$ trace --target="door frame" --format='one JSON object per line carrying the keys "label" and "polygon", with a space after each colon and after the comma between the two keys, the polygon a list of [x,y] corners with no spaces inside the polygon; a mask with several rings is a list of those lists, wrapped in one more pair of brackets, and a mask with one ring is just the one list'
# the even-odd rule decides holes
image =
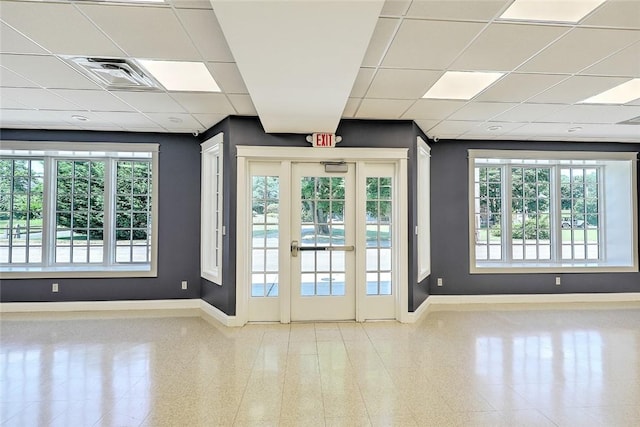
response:
{"label": "door frame", "polygon": [[[356,184],[360,181],[360,170],[357,166],[359,162],[395,164],[394,187],[397,196],[394,211],[395,223],[393,237],[393,245],[397,248],[395,260],[408,260],[408,202],[407,191],[402,190],[408,188],[407,165],[408,148],[334,148],[237,146],[237,186],[236,249],[236,320],[239,325],[245,325],[249,320],[249,292],[251,249],[251,192],[247,190],[250,182],[249,171],[249,163],[253,161],[280,161],[280,193],[291,195],[291,162],[344,161],[356,163]],[[403,323],[409,322],[408,301],[408,261],[395,264],[394,281],[397,285],[395,294],[395,319]],[[283,283],[279,288],[280,314],[280,323],[290,323],[290,283]],[[288,245],[279,245],[279,271],[284,272],[291,272],[291,259]],[[356,289],[356,321],[366,320],[360,307],[364,302],[364,296]],[[281,242],[291,242],[291,227],[282,227],[279,238]],[[280,224],[290,224],[291,218],[289,208],[280,212]],[[364,269],[361,257],[356,257],[356,278]],[[364,227],[356,224],[357,229]]]}

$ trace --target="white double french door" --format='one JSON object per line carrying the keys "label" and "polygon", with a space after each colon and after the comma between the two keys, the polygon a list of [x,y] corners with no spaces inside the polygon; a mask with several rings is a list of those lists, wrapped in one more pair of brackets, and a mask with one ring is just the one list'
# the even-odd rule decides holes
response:
{"label": "white double french door", "polygon": [[[406,214],[406,199],[399,191],[399,162],[383,161],[344,160],[337,162],[298,160],[247,159],[239,161],[239,176],[244,177],[245,195],[239,199],[239,237],[250,247],[238,249],[238,286],[247,282],[246,288],[238,290],[238,312],[249,321],[317,321],[390,319],[399,318],[401,286],[406,286],[401,259],[403,225]],[[246,228],[240,220],[244,215]]]}

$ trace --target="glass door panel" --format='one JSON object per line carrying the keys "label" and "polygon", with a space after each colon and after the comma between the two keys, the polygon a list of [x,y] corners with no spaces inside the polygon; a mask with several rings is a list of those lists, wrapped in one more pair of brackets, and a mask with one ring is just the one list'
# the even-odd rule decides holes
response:
{"label": "glass door panel", "polygon": [[355,318],[354,243],[354,218],[353,165],[349,165],[347,173],[326,173],[322,164],[294,164],[292,172],[294,200],[292,205],[300,207],[292,212],[292,289],[291,312],[292,320],[342,320]]}

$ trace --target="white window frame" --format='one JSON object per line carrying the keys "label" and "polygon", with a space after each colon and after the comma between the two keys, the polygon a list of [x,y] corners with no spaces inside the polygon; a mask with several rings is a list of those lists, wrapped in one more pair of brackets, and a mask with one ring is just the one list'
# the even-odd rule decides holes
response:
{"label": "white window frame", "polygon": [[[96,278],[119,277],[157,277],[158,217],[158,160],[159,144],[147,143],[99,143],[44,141],[3,141],[0,151],[0,155],[8,157],[45,158],[45,179],[43,199],[43,262],[38,264],[28,264],[4,265],[0,267],[0,278],[5,279],[40,278],[80,278],[87,277]],[[150,261],[142,263],[113,263],[113,256],[108,254],[106,263],[80,263],[58,264],[53,262],[53,252],[55,248],[55,241],[50,233],[55,233],[55,222],[52,218],[55,214],[55,184],[51,182],[55,175],[53,165],[57,159],[64,160],[84,159],[91,160],[151,160],[152,183],[151,198],[152,202],[151,221]],[[111,197],[116,197],[114,193],[105,195],[105,235],[115,233]],[[115,250],[115,240],[107,236],[105,240],[105,251]]]}
{"label": "white window frame", "polygon": [[223,222],[223,141],[224,137],[223,133],[219,133],[201,144],[201,162],[202,166],[201,181],[201,277],[206,279],[222,287],[222,260],[223,236],[226,232]]}
{"label": "white window frame", "polygon": [[430,203],[430,153],[431,149],[422,138],[417,137],[417,152],[418,156],[417,163],[417,218],[416,235],[418,240],[417,244],[418,272],[417,282],[421,282],[431,274],[431,256],[430,225],[430,212],[431,208]]}
{"label": "white window frame", "polygon": [[[552,151],[490,150],[469,150],[468,186],[469,190],[468,207],[469,229],[469,261],[471,274],[566,272],[586,273],[601,272],[638,272],[637,152],[598,152]],[[504,187],[510,182],[503,177],[503,230],[503,259],[499,261],[487,260],[476,260],[475,247],[475,236],[476,228],[474,200],[475,196],[474,175],[476,166],[484,166],[485,162],[476,164],[476,159],[490,159],[491,163],[503,163],[509,165],[518,165],[518,163],[509,163],[511,158],[527,164],[550,165],[570,165],[580,166],[585,162],[600,167],[601,194],[606,194],[601,207],[600,237],[601,257],[597,260],[567,260],[557,259],[550,261],[543,260],[531,261],[510,260],[504,258],[508,222],[505,217],[511,215],[511,206],[506,204],[509,199],[504,194],[512,189]],[[551,209],[552,222],[561,217],[561,211]],[[557,237],[552,244],[551,251],[559,254]],[[556,205],[558,205],[560,196],[556,194]]]}

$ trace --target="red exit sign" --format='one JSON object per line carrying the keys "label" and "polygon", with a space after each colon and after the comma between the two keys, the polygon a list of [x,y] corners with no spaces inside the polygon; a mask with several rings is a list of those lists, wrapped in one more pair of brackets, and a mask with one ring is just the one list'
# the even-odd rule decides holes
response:
{"label": "red exit sign", "polygon": [[336,142],[336,138],[335,134],[331,133],[312,133],[312,143],[313,147],[335,147]]}

